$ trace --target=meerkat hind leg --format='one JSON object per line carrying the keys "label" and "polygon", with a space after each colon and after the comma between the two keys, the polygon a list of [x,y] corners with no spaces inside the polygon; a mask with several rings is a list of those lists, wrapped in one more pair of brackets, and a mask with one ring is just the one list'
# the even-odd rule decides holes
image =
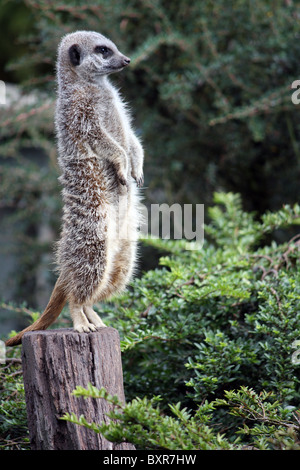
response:
{"label": "meerkat hind leg", "polygon": [[71,302],[70,305],[70,312],[73,323],[73,327],[75,331],[81,332],[85,332],[96,331],[96,326],[92,323],[89,322],[85,314],[83,309],[83,305],[78,304]]}
{"label": "meerkat hind leg", "polygon": [[97,329],[98,328],[106,327],[106,326],[97,313],[93,310],[92,305],[85,305],[83,308],[86,316],[90,323],[94,325]]}

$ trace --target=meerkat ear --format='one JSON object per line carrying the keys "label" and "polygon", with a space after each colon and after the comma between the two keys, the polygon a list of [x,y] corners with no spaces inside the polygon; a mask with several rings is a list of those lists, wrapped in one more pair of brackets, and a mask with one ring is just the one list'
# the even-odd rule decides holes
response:
{"label": "meerkat ear", "polygon": [[73,44],[69,49],[69,55],[72,65],[77,66],[80,64],[81,54],[81,50],[79,45],[77,44]]}

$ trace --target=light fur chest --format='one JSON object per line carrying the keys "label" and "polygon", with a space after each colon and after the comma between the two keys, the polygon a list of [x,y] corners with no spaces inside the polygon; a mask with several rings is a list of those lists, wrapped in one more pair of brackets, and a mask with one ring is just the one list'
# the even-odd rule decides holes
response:
{"label": "light fur chest", "polygon": [[128,149],[128,136],[130,132],[130,121],[124,104],[118,93],[114,88],[109,86],[105,92],[106,92],[100,104],[100,126],[116,140],[118,144],[122,146],[127,152]]}

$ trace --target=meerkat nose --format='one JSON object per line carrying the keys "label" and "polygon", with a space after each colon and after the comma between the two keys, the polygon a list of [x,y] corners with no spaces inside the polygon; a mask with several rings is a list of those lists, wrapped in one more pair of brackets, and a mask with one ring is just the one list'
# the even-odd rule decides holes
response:
{"label": "meerkat nose", "polygon": [[126,57],[125,58],[124,56],[123,61],[124,66],[128,65],[130,62],[131,61],[130,58]]}

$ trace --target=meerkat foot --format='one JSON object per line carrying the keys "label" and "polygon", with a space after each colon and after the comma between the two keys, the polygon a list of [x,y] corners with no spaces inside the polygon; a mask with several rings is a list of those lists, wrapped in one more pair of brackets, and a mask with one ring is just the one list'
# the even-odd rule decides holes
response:
{"label": "meerkat foot", "polygon": [[85,315],[90,323],[94,325],[97,329],[98,328],[106,327],[106,326],[99,316],[93,309],[92,307],[88,305],[83,307]]}
{"label": "meerkat foot", "polygon": [[83,307],[79,305],[75,305],[73,304],[70,309],[73,322],[73,326],[74,330],[81,333],[82,332],[87,332],[96,331],[96,326],[92,323],[89,322],[83,310]]}

